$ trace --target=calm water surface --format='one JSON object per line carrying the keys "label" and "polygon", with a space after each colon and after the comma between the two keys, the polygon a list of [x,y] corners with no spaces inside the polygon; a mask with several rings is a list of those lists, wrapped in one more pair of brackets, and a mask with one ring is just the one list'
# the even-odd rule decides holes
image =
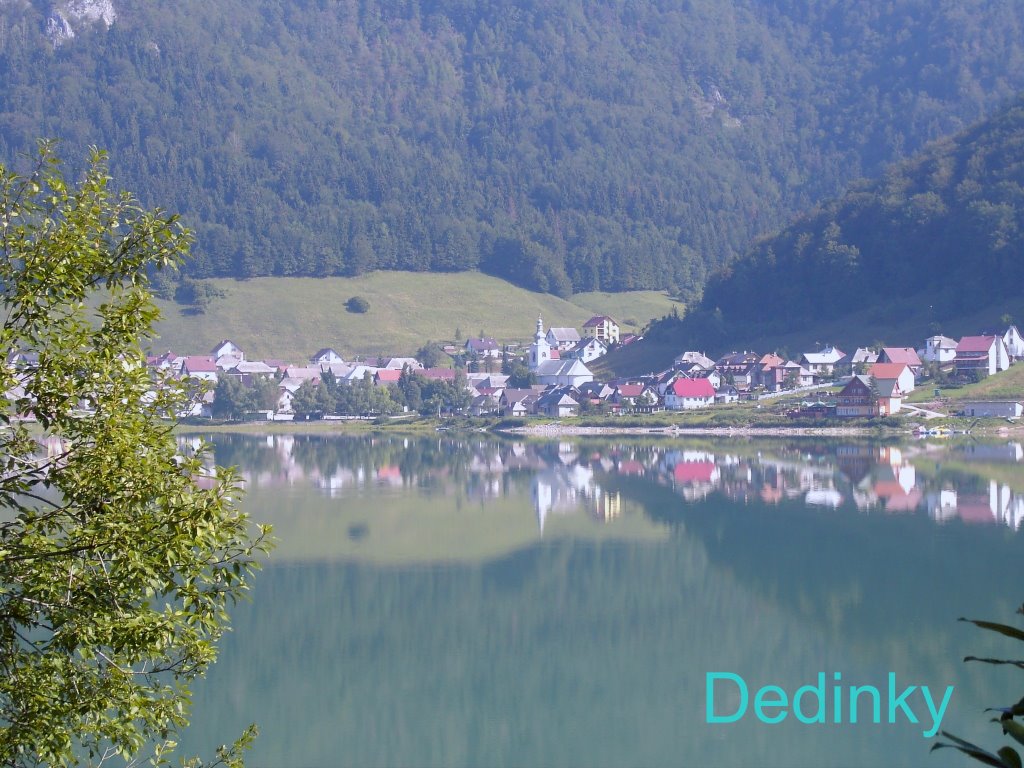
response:
{"label": "calm water surface", "polygon": [[[273,523],[280,543],[256,581],[252,602],[238,606],[218,664],[197,688],[193,722],[182,747],[205,754],[255,721],[263,731],[247,763],[253,766],[816,766],[963,765],[950,753],[928,754],[933,719],[918,691],[907,700],[920,722],[888,722],[887,675],[895,673],[899,689],[927,685],[937,698],[955,686],[941,726],[994,748],[1002,745],[980,710],[1020,697],[1020,674],[961,663],[963,655],[1012,655],[1020,650],[956,620],[961,615],[1009,621],[1023,599],[1024,466],[1020,445],[887,445],[815,441],[519,442],[482,439],[213,436],[217,463],[239,466],[249,488],[245,504],[256,520]],[[826,674],[826,724],[760,722],[752,707],[757,689],[774,684],[790,693],[817,680]],[[730,671],[749,684],[747,715],[730,724],[707,723],[706,675]],[[831,706],[837,672],[843,685],[871,685],[881,689],[881,723],[873,723],[869,696],[855,725]],[[722,715],[740,707],[739,687],[724,682],[715,689],[715,710]]]}

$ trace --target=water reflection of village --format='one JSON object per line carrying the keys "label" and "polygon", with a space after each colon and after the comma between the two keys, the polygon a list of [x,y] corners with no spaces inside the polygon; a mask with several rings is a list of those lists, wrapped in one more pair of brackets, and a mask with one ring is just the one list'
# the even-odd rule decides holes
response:
{"label": "water reflection of village", "polygon": [[[623,515],[623,497],[618,488],[622,479],[639,478],[671,488],[684,502],[699,503],[716,494],[735,501],[773,505],[793,500],[817,508],[888,514],[925,514],[940,522],[956,520],[971,524],[999,524],[1018,530],[1024,522],[1024,494],[1003,480],[1020,466],[1022,482],[1013,484],[1024,490],[1024,450],[1020,444],[903,447],[816,442],[722,444],[722,450],[682,447],[674,443],[649,444],[578,442],[544,443],[448,438],[374,438],[352,439],[297,435],[244,436],[219,434],[214,440],[217,464],[241,466],[241,478],[251,488],[290,485],[312,485],[331,497],[374,494],[414,486],[438,493],[458,493],[479,502],[529,491],[541,533],[554,516],[586,514],[598,521],[610,521]],[[199,438],[182,438],[182,447],[198,445]]]}

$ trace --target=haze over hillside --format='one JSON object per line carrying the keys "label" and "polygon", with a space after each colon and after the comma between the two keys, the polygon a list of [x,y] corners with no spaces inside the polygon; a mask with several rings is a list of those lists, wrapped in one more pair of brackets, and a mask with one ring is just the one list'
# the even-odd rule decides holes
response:
{"label": "haze over hillside", "polygon": [[377,4],[372,0],[186,0],[174,3],[110,0],[73,3],[9,0],[0,4],[0,158],[8,162],[42,135],[62,138],[64,157],[79,163],[88,144],[107,148],[118,184],[138,192],[146,204],[181,212],[198,237],[190,270],[194,276],[357,275],[377,268],[442,271],[479,269],[537,290],[555,292],[667,288],[693,298],[711,269],[744,252],[753,238],[783,226],[792,215],[934,139],[964,127],[1024,88],[1024,4],[1012,0],[691,0],[656,4],[600,0],[443,0]]}
{"label": "haze over hillside", "polygon": [[879,336],[859,339],[860,344],[893,337],[886,332],[915,322],[918,336],[902,342],[920,344],[927,333],[977,333],[979,320],[996,327],[1003,312],[1024,321],[1024,258],[1024,97],[956,136],[936,142],[906,162],[890,167],[880,180],[855,184],[844,196],[822,204],[776,235],[759,241],[749,252],[711,277],[700,305],[684,319],[667,318],[652,331],[653,339],[703,344],[712,348],[733,345],[756,336],[779,336],[805,330],[847,328],[844,339],[869,325]]}

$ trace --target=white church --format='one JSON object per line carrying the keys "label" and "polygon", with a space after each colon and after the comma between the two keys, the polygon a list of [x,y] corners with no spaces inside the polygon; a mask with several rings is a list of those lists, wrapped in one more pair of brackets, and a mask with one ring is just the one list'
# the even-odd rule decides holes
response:
{"label": "white church", "polygon": [[544,333],[542,318],[538,316],[537,329],[530,350],[529,368],[539,384],[562,386],[578,386],[594,380],[593,374],[580,359],[553,359],[552,349]]}

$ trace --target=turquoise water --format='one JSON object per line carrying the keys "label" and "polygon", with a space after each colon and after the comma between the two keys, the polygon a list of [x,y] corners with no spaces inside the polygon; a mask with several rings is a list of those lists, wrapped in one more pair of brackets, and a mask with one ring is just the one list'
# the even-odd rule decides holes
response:
{"label": "turquoise water", "polygon": [[[1022,600],[1019,486],[1024,491],[1019,447],[840,444],[810,440],[770,442],[607,442],[526,443],[448,439],[217,436],[216,461],[239,466],[248,481],[246,504],[256,519],[273,522],[280,545],[257,579],[252,602],[238,606],[218,664],[196,690],[193,722],[183,748],[205,754],[255,721],[263,731],[247,763],[253,766],[634,766],[863,766],[964,764],[949,753],[928,754],[934,720],[918,690],[908,700],[916,725],[898,710],[889,724],[886,683],[893,672],[899,687],[927,685],[937,698],[954,686],[941,726],[992,748],[1002,745],[980,709],[1020,698],[1020,674],[961,663],[965,654],[1021,654],[1012,644],[955,620],[960,615],[1009,621]],[[873,723],[870,698],[862,698],[858,723],[826,706],[826,724],[799,722],[792,711],[777,725],[759,721],[752,702],[759,687],[776,684],[791,696],[801,685],[816,684],[824,672],[828,706],[836,684],[879,687],[881,723]],[[733,723],[708,723],[706,685],[709,672],[732,672],[748,684],[747,713]],[[725,682],[715,689],[717,714],[736,712],[739,689]]]}

